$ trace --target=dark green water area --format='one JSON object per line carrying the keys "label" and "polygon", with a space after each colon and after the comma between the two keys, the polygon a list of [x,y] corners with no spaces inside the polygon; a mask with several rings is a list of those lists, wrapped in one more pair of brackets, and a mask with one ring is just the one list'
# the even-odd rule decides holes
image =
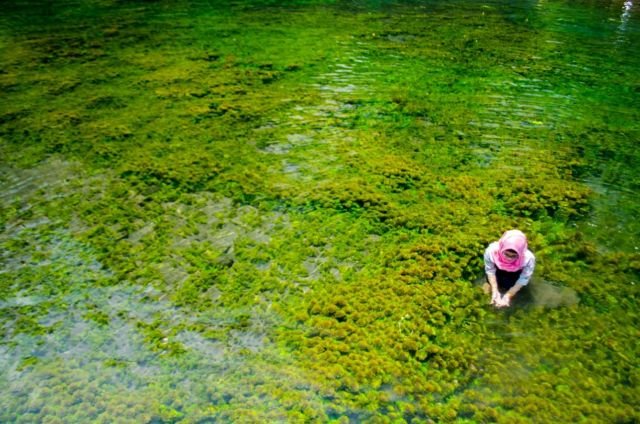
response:
{"label": "dark green water area", "polygon": [[[17,0],[3,3],[0,13],[0,423],[308,423],[640,423],[640,151],[640,4],[636,0],[340,1],[235,1]],[[483,249],[510,227],[526,232],[538,262],[531,290],[544,291],[538,299],[497,310],[474,281],[483,274]]]}

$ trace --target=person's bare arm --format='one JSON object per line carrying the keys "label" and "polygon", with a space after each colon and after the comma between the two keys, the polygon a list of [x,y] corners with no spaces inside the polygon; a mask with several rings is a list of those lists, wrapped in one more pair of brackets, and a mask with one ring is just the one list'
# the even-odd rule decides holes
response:
{"label": "person's bare arm", "polygon": [[487,279],[491,288],[492,293],[498,290],[497,281],[496,275],[487,273]]}
{"label": "person's bare arm", "polygon": [[523,286],[522,284],[516,283],[505,293],[503,297],[507,297],[510,302],[512,299],[516,294]]}
{"label": "person's bare arm", "polygon": [[491,300],[490,304],[492,304],[497,305],[499,300],[500,300],[500,294],[498,288],[496,275],[494,274],[487,273],[486,275],[488,281],[491,288]]}

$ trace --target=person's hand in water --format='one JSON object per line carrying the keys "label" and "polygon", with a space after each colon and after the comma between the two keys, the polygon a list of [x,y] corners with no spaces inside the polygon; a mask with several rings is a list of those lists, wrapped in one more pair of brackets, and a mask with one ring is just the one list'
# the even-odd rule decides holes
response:
{"label": "person's hand in water", "polygon": [[498,308],[507,307],[511,306],[510,305],[510,296],[506,294],[502,296],[501,296],[495,304]]}
{"label": "person's hand in water", "polygon": [[499,305],[501,302],[501,296],[499,291],[497,290],[492,290],[492,296],[490,304],[493,305],[499,306]]}

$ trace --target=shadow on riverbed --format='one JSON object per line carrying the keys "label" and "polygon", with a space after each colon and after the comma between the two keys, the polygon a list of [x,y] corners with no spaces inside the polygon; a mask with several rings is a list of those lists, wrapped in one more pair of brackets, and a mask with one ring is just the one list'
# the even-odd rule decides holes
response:
{"label": "shadow on riverbed", "polygon": [[555,283],[546,280],[538,279],[533,279],[526,289],[528,290],[522,294],[527,294],[529,298],[529,306],[537,306],[553,308],[564,306],[570,306],[579,303],[579,298],[575,290],[568,287],[561,286]]}
{"label": "shadow on riverbed", "polygon": [[[572,289],[544,279],[539,279],[534,277],[527,286],[523,287],[514,298],[512,305],[514,307],[538,307],[555,308],[563,306],[571,306],[579,303],[579,297],[576,292]],[[485,283],[485,277],[481,276],[474,283],[481,288]]]}

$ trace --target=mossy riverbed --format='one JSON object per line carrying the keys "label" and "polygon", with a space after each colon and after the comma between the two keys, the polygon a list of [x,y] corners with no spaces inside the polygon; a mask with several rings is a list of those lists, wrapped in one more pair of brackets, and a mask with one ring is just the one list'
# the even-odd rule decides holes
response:
{"label": "mossy riverbed", "polygon": [[[632,1],[308,1],[264,2],[70,0],[50,2],[24,1],[2,6],[0,28],[0,423],[377,422],[381,423],[476,422],[522,423],[575,422],[640,422],[639,242],[640,10]],[[545,300],[497,311],[474,281],[482,274],[482,255],[486,245],[514,226],[524,231],[537,258],[536,280],[547,289]]]}

